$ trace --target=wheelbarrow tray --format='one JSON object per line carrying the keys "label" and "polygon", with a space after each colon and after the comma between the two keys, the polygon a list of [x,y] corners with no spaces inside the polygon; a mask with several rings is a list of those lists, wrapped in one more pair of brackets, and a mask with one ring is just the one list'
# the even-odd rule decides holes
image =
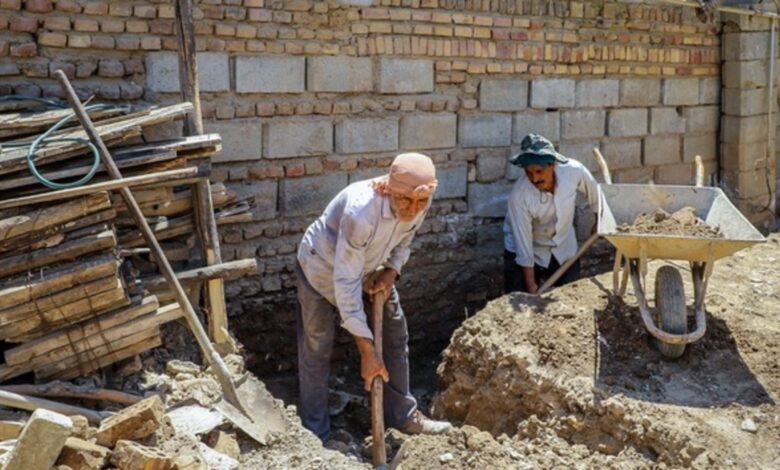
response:
{"label": "wheelbarrow tray", "polygon": [[[598,233],[622,252],[625,257],[651,259],[656,258],[682,260],[697,262],[711,262],[766,240],[736,208],[719,188],[669,185],[618,184],[599,185],[599,203]],[[640,213],[653,213],[658,207],[672,214],[685,206],[694,207],[697,216],[713,227],[719,227],[724,238],[710,238],[618,232],[617,227],[623,224],[631,225]]]}

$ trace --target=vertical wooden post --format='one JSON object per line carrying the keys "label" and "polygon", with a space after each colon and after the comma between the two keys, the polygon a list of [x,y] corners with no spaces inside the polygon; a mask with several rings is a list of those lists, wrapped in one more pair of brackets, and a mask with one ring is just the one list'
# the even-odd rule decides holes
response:
{"label": "vertical wooden post", "polygon": [[[200,103],[192,9],[192,0],[176,0],[176,22],[181,92],[184,100],[193,103],[193,110],[187,117],[185,135],[202,135],[204,131]],[[213,212],[213,203],[208,179],[202,179],[196,183],[193,192],[193,204],[195,219],[203,255],[203,262],[208,266],[222,262],[219,244],[219,238]],[[209,336],[216,344],[229,343],[227,317],[224,293],[224,284],[222,279],[214,279],[206,282],[205,297],[209,315],[208,320]]]}

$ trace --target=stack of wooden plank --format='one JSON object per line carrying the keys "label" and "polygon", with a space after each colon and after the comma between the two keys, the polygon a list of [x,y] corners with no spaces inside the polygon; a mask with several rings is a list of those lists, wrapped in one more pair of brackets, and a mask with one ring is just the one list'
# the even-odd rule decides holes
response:
{"label": "stack of wooden plank", "polygon": [[[68,109],[39,109],[36,101],[10,103],[0,103],[0,340],[7,343],[0,369],[0,381],[33,372],[37,380],[74,378],[161,345],[160,325],[181,317],[183,313],[159,278],[156,262],[149,256],[147,246],[116,189],[121,186],[131,187],[145,217],[150,221],[169,258],[184,279],[204,280],[219,276],[228,278],[253,272],[251,267],[234,265],[202,266],[206,257],[197,253],[198,224],[192,186],[206,178],[210,169],[208,157],[221,150],[221,138],[215,134],[153,142],[142,141],[144,129],[182,118],[191,108],[189,103],[139,110],[104,108],[90,115],[125,178],[121,183],[109,181],[102,164],[93,180],[79,188],[54,191],[42,186],[27,168],[27,149],[25,145],[72,111]],[[58,140],[41,147],[35,154],[35,164],[47,178],[58,181],[78,179],[89,170],[92,158],[83,144],[72,140]],[[239,200],[221,184],[211,184],[211,198],[217,223],[249,218],[248,204]],[[52,137],[87,137],[74,118],[72,125],[53,133]],[[199,303],[199,284],[190,282],[192,297]]]}

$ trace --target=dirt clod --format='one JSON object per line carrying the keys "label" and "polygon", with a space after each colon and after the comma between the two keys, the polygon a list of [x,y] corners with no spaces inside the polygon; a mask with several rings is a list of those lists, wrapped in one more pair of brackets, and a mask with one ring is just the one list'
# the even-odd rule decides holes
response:
{"label": "dirt clod", "polygon": [[617,231],[625,233],[667,235],[706,238],[723,238],[722,232],[716,227],[712,227],[696,216],[695,207],[686,206],[671,214],[659,208],[652,213],[642,213],[636,217],[632,224],[623,224],[617,227]]}

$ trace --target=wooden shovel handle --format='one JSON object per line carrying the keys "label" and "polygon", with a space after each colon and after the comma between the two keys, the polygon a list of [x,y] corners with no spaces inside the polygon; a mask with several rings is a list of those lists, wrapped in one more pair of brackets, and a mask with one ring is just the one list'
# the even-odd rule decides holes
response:
{"label": "wooden shovel handle", "polygon": [[[377,467],[386,465],[386,451],[384,437],[385,426],[384,422],[383,401],[383,380],[381,376],[378,376],[373,379],[371,389],[372,438],[372,461],[374,466]],[[374,341],[374,348],[377,354],[381,359],[383,352],[382,341],[383,314],[384,306],[381,293],[373,294],[372,303],[372,314]]]}

